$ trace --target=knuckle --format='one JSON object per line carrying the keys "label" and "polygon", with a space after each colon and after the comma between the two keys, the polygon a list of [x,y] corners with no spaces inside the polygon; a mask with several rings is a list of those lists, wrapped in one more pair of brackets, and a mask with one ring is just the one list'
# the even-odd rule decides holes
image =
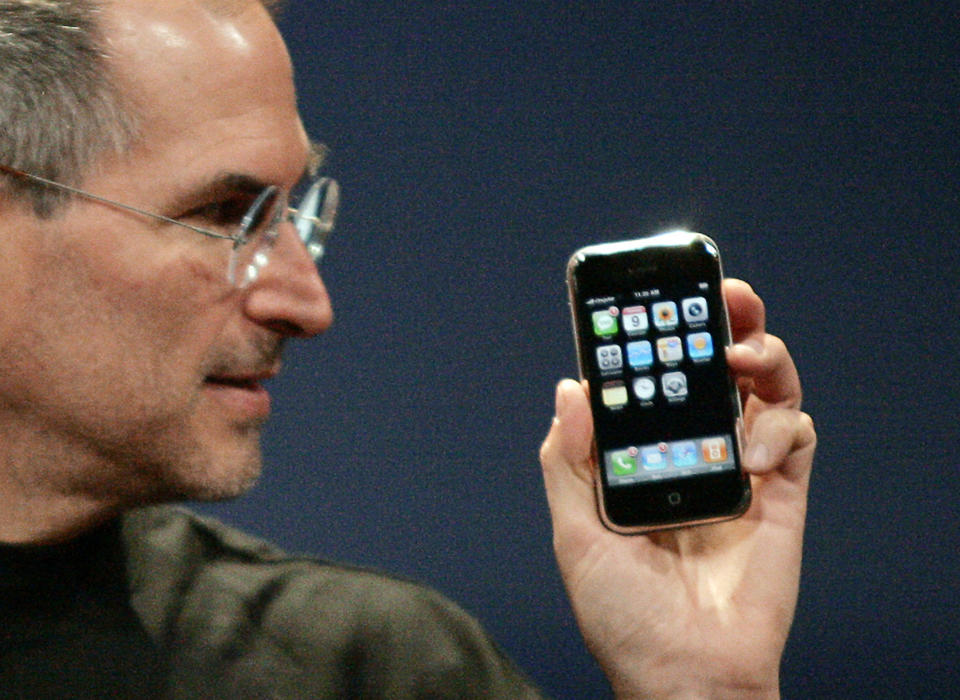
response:
{"label": "knuckle", "polygon": [[785,342],[778,336],[771,334],[767,334],[765,340],[765,346],[770,357],[777,363],[789,358],[789,353]]}
{"label": "knuckle", "polygon": [[806,439],[805,442],[808,444],[816,444],[817,438],[815,423],[812,417],[807,412],[800,412],[800,428],[801,432]]}

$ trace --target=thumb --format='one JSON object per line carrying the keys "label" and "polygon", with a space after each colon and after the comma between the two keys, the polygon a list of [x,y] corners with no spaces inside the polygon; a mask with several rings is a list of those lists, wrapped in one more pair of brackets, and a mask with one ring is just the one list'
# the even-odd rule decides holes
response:
{"label": "thumb", "polygon": [[581,527],[588,523],[588,527],[599,525],[594,498],[594,467],[592,455],[593,423],[585,385],[566,378],[558,384],[556,394],[556,413],[550,430],[541,448],[540,456],[548,502],[554,526],[555,540],[569,527]]}

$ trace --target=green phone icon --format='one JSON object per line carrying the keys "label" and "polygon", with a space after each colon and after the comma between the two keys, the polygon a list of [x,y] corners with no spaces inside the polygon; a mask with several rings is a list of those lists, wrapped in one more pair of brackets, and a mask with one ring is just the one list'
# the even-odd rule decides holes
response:
{"label": "green phone icon", "polygon": [[638,470],[637,456],[633,455],[627,450],[613,452],[610,457],[610,461],[612,466],[614,476],[626,476],[636,474]]}

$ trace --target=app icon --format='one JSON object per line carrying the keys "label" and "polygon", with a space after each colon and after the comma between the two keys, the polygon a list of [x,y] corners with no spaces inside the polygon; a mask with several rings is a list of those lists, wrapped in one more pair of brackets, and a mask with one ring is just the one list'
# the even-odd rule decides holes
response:
{"label": "app icon", "polygon": [[635,447],[624,450],[617,450],[608,452],[608,463],[614,476],[629,476],[637,473],[638,469],[637,451]]}
{"label": "app icon", "polygon": [[672,444],[672,458],[674,466],[679,467],[686,467],[695,466],[698,462],[698,457],[696,445],[693,441],[680,441]]}
{"label": "app icon", "polygon": [[663,469],[667,467],[666,452],[667,446],[661,442],[659,445],[641,449],[641,457],[644,469],[653,471]]}
{"label": "app icon", "polygon": [[626,347],[628,362],[631,368],[638,369],[650,367],[653,363],[652,347],[649,341],[644,340],[642,341],[636,341],[628,342]]}
{"label": "app icon", "polygon": [[686,397],[688,392],[686,376],[681,372],[670,372],[663,375],[661,379],[662,388],[664,396],[670,399],[682,399]]}
{"label": "app icon", "polygon": [[725,438],[720,437],[718,438],[703,439],[701,446],[703,458],[706,463],[717,463],[727,461],[727,447]]}
{"label": "app icon", "polygon": [[691,325],[703,323],[707,321],[709,317],[707,304],[704,297],[683,298],[682,305],[684,318],[687,324]]}
{"label": "app icon", "polygon": [[663,331],[676,329],[678,322],[676,302],[670,301],[665,302],[660,302],[653,304],[652,309],[654,323],[657,328]]}
{"label": "app icon", "polygon": [[596,353],[598,365],[601,372],[619,372],[623,366],[623,358],[621,348],[615,344],[610,345],[603,345],[596,348]]}
{"label": "app icon", "polygon": [[713,356],[713,347],[711,334],[707,332],[702,332],[687,335],[687,351],[690,358],[694,360],[709,358]]}
{"label": "app icon", "polygon": [[593,331],[596,336],[604,338],[611,337],[617,334],[618,330],[618,320],[617,322],[618,311],[617,307],[610,307],[610,309],[595,311],[592,314]]}
{"label": "app icon", "polygon": [[677,336],[661,337],[657,341],[657,346],[658,356],[661,362],[666,363],[676,362],[683,359],[683,351],[681,339]]}
{"label": "app icon", "polygon": [[608,407],[613,408],[617,408],[626,404],[628,400],[628,395],[626,387],[623,381],[605,382],[602,386],[602,399],[604,404]]}
{"label": "app icon", "polygon": [[649,401],[653,399],[656,391],[656,385],[654,381],[651,377],[643,376],[634,379],[633,386],[634,392],[637,398],[642,401]]}
{"label": "app icon", "polygon": [[622,321],[624,329],[628,335],[640,335],[646,333],[648,329],[648,321],[646,307],[642,306],[635,306],[625,307],[622,311]]}

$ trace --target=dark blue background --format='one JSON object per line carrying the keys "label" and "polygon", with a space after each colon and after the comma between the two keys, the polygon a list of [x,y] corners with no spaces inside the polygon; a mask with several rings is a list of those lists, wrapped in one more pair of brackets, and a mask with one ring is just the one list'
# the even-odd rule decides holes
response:
{"label": "dark blue background", "polygon": [[339,318],[326,337],[291,347],[286,375],[274,383],[276,417],[266,437],[267,470],[260,487],[245,499],[211,510],[291,549],[380,567],[433,584],[469,608],[546,691],[558,698],[604,697],[608,690],[578,636],[553,561],[536,451],[551,418],[554,382],[576,371],[563,279],[566,258],[578,246],[682,225],[710,234],[722,245],[728,275],[749,279],[767,301],[770,330],[788,341],[806,384],[806,408],[817,420],[820,442],[812,491],[801,598],[782,673],[785,697],[939,697],[958,685],[960,608],[958,304],[958,96],[957,3],[560,2],[458,3],[292,2],[281,24],[294,56],[306,127],[334,148],[330,168],[344,184],[343,218],[324,269]]}

